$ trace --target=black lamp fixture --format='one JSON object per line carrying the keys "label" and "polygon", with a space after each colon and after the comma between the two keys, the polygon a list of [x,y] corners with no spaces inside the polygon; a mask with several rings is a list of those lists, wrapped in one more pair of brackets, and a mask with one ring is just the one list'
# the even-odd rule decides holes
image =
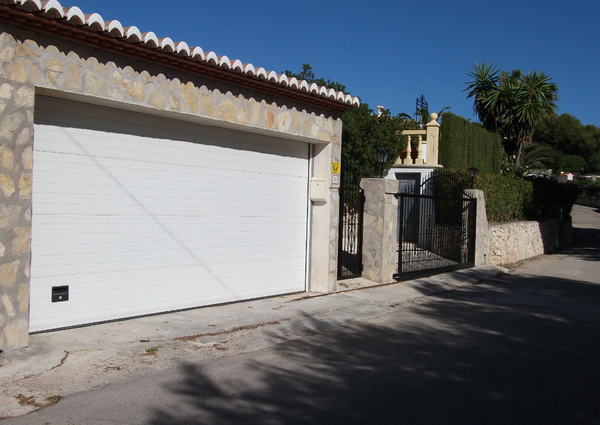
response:
{"label": "black lamp fixture", "polygon": [[385,150],[381,149],[376,152],[377,157],[377,161],[380,165],[380,178],[383,178],[383,172],[384,166],[388,159],[389,153]]}
{"label": "black lamp fixture", "polygon": [[478,174],[478,170],[479,171],[476,167],[471,167],[469,168],[468,169],[469,175],[472,181],[472,186],[474,189],[474,181]]}

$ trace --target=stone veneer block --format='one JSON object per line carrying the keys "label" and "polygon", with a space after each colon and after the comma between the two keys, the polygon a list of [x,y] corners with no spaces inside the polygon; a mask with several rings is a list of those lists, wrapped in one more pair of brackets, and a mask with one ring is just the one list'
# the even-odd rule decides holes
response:
{"label": "stone veneer block", "polygon": [[14,286],[16,278],[18,269],[20,265],[20,260],[16,260],[11,263],[6,263],[0,266],[0,284],[4,286]]}
{"label": "stone veneer block", "polygon": [[14,162],[14,155],[10,148],[8,146],[4,145],[0,148],[0,167],[6,170],[12,170]]}
{"label": "stone veneer block", "polygon": [[4,196],[4,197],[9,198],[11,197],[14,192],[15,194],[16,189],[14,180],[10,176],[2,174],[0,174],[0,190]]}

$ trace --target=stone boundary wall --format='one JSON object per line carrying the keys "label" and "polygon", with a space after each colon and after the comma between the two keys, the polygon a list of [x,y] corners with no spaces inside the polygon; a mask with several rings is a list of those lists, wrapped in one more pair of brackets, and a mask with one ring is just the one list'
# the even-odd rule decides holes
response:
{"label": "stone boundary wall", "polygon": [[581,193],[583,194],[578,195],[577,199],[575,203],[581,205],[600,208],[600,192],[598,192],[594,195],[590,195],[586,193]]}
{"label": "stone boundary wall", "polygon": [[492,238],[491,242],[492,260],[492,265],[507,265],[540,255],[552,252],[561,247],[561,239],[562,224],[559,220],[553,219],[554,220],[534,221],[524,221],[491,225],[490,228]]}

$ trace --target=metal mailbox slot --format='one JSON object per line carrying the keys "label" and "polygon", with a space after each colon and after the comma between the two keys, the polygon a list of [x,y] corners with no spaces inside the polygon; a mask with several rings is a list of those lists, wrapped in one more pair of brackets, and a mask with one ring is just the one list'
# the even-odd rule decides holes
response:
{"label": "metal mailbox slot", "polygon": [[53,303],[57,302],[61,302],[68,301],[69,299],[69,287],[67,286],[61,286],[57,287],[52,287],[52,301]]}

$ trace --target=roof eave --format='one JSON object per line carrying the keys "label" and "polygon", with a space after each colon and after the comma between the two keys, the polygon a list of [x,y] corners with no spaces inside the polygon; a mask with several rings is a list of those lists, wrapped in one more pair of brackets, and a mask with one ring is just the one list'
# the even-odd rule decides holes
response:
{"label": "roof eave", "polygon": [[281,85],[259,77],[246,75],[235,70],[223,69],[216,65],[204,62],[199,62],[189,57],[182,57],[146,46],[142,43],[135,43],[115,38],[104,32],[98,32],[86,27],[79,27],[68,22],[48,17],[4,4],[0,4],[0,21],[75,41],[95,47],[192,73],[269,94],[289,99],[313,106],[342,113],[357,106],[340,102],[328,98]]}

